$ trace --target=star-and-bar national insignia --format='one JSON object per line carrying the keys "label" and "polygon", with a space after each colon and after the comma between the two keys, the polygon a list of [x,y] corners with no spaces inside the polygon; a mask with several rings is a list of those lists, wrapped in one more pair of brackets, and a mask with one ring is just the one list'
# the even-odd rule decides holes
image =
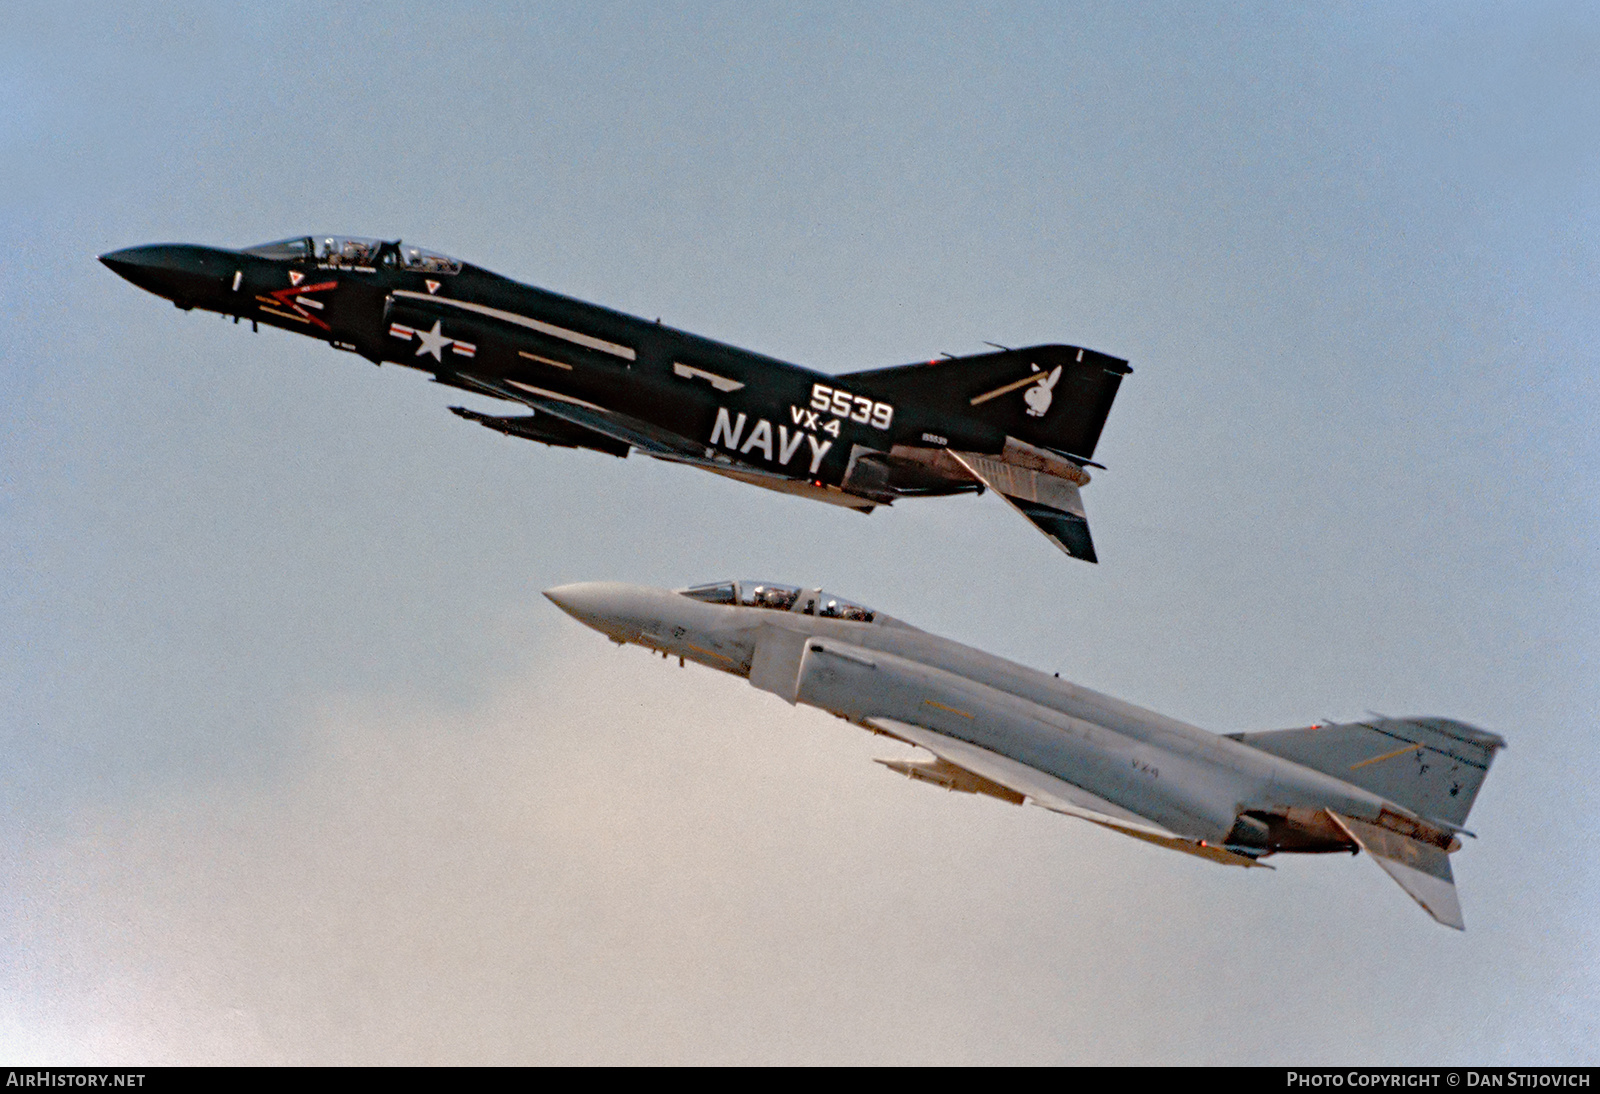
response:
{"label": "star-and-bar national insignia", "polygon": [[431,330],[424,331],[395,322],[391,323],[389,330],[391,336],[407,341],[415,338],[419,343],[414,356],[432,355],[442,363],[442,351],[448,347],[455,355],[470,358],[475,357],[476,345],[442,335],[440,321],[436,321]]}

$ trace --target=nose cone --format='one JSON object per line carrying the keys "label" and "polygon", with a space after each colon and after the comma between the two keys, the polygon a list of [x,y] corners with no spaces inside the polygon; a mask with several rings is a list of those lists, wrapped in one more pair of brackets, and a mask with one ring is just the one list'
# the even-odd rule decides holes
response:
{"label": "nose cone", "polygon": [[605,629],[605,624],[619,622],[622,613],[616,586],[609,583],[590,582],[564,585],[545,590],[543,595],[559,608],[577,620],[598,629]]}
{"label": "nose cone", "polygon": [[237,257],[230,252],[184,244],[163,244],[126,248],[100,256],[99,260],[112,271],[140,288],[182,304],[202,303],[211,296],[221,294],[238,265]]}
{"label": "nose cone", "polygon": [[612,582],[593,582],[560,586],[545,591],[544,595],[559,608],[583,624],[619,641],[637,641],[643,631],[658,631],[675,606],[673,602],[682,600],[669,591]]}

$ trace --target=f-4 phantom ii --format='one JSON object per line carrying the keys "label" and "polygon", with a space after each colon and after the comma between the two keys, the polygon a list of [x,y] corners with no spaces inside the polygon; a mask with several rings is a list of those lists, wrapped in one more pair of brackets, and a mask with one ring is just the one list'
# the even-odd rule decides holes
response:
{"label": "f-4 phantom ii", "polygon": [[1468,814],[1502,740],[1501,736],[1441,717],[1375,718],[1368,721],[1222,736],[958,644],[818,589],[740,580],[673,591],[611,583],[568,584],[545,592],[560,609],[619,644],[633,643],[730,673],[788,701],[810,705],[925,751],[932,758],[877,761],[910,779],[1019,804],[1029,802],[1147,842],[1223,864],[1252,868],[1274,853],[1366,852],[1437,921],[1464,930],[1449,857],[1459,846]]}
{"label": "f-4 phantom ii", "polygon": [[1046,345],[831,376],[523,284],[446,256],[396,241],[304,236],[236,251],[191,245],[140,246],[103,255],[101,261],[124,278],[187,309],[198,308],[306,334],[373,361],[406,364],[456,388],[521,404],[528,413],[501,417],[452,406],[462,417],[514,437],[623,456],[633,450],[763,487],[869,512],[901,498],[995,490],[1074,558],[1097,561],[1080,497],[1094,450],[1128,364],[1105,354],[1067,345]]}

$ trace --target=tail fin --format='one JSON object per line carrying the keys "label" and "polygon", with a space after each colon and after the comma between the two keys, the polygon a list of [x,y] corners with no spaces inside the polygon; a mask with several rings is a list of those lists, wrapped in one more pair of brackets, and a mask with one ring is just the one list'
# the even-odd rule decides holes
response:
{"label": "tail fin", "polygon": [[1125,361],[1083,348],[1060,345],[1046,345],[848,374],[853,384],[896,401],[916,403],[955,418],[979,419],[1023,441],[1086,459],[1091,458],[1123,376],[1132,371]]}
{"label": "tail fin", "polygon": [[1465,821],[1497,751],[1507,743],[1499,735],[1442,717],[1413,717],[1401,719],[1379,718],[1366,723],[1332,724],[1299,729],[1229,735],[1235,740],[1371,791],[1426,818],[1443,821],[1459,828]]}

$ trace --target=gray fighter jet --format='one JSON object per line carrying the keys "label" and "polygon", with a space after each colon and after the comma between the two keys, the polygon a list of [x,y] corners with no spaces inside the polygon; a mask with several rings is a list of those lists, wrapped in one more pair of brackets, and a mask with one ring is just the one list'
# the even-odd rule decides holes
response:
{"label": "gray fighter jet", "polygon": [[822,590],[762,582],[730,581],[676,591],[611,583],[567,584],[544,593],[561,609],[619,644],[632,643],[731,673],[792,703],[805,703],[928,752],[932,758],[877,761],[915,780],[1018,804],[1029,802],[1154,844],[1224,864],[1253,868],[1274,853],[1365,852],[1441,924],[1465,929],[1448,856],[1460,848],[1468,813],[1503,738],[1440,716],[1389,718],[1222,736],[961,645]]}

